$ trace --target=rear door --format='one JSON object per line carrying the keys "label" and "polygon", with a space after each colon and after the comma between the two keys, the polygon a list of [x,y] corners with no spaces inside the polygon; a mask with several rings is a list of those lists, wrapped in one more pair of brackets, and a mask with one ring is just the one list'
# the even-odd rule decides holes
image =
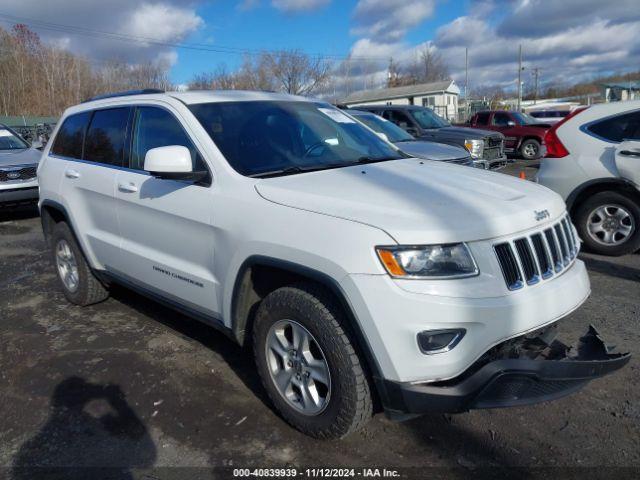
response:
{"label": "rear door", "polygon": [[52,151],[54,157],[58,155],[66,160],[60,191],[86,255],[90,256],[93,265],[101,269],[119,252],[119,235],[114,191],[116,175],[125,160],[126,135],[131,109],[127,107],[118,107],[95,110],[68,117],[56,138]]}
{"label": "rear door", "polygon": [[211,185],[211,175],[203,182],[172,180],[156,178],[144,171],[144,159],[148,150],[161,146],[178,145],[187,147],[191,152],[194,169],[209,170],[193,141],[173,113],[160,106],[138,106],[134,113],[130,158],[128,167],[118,172],[116,187],[117,207],[121,237],[121,252],[111,266],[121,277],[173,301],[205,315],[218,316],[220,310],[217,302],[218,284],[213,274],[214,246],[211,219],[214,200]]}

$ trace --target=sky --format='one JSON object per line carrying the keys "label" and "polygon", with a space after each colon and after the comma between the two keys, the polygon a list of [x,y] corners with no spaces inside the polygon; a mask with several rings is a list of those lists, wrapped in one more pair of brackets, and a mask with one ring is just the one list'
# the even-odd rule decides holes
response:
{"label": "sky", "polygon": [[[533,68],[539,68],[541,83],[571,83],[592,78],[596,75],[640,70],[640,0],[229,0],[15,0],[0,0],[0,26],[7,28],[13,23],[24,23],[40,34],[43,39],[82,55],[97,63],[116,58],[132,63],[161,60],[171,66],[171,79],[177,84],[185,84],[197,73],[216,70],[222,63],[231,71],[241,63],[244,54],[262,50],[299,49],[312,55],[323,55],[336,60],[335,83],[339,88],[349,80],[350,90],[383,85],[390,56],[402,63],[416,58],[418,51],[426,45],[436,49],[446,61],[453,77],[461,87],[464,83],[465,47],[469,53],[469,89],[489,84],[514,89],[517,76],[518,44],[523,46],[525,83],[531,84]],[[341,64],[349,54],[353,60]]]}

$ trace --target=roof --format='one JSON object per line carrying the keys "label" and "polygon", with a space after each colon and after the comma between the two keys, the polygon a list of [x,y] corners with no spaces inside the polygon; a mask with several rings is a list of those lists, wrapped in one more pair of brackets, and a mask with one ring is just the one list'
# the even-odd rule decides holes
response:
{"label": "roof", "polygon": [[451,80],[428,83],[388,88],[384,88],[371,90],[363,90],[352,93],[340,102],[350,104],[364,102],[368,102],[410,96],[421,95],[439,92],[451,89],[456,84]]}
{"label": "roof", "polygon": [[628,88],[635,89],[640,89],[640,82],[638,81],[633,81],[631,82],[620,82],[608,83],[604,83],[600,84],[604,87],[611,88],[630,89]]}

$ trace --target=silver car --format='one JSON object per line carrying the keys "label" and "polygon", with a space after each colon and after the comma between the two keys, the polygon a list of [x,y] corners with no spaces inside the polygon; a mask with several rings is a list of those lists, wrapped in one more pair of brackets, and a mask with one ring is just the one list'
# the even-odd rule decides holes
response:
{"label": "silver car", "polygon": [[357,120],[377,133],[378,135],[394,144],[404,152],[414,157],[459,164],[469,166],[475,166],[481,168],[486,168],[485,162],[481,161],[474,161],[467,150],[461,147],[426,141],[418,140],[404,130],[393,123],[373,113],[350,109],[346,111]]}
{"label": "silver car", "polygon": [[9,127],[0,124],[0,208],[3,208],[25,204],[35,203],[38,198],[38,187],[36,172],[41,153],[37,148],[41,147],[38,141],[30,145]]}

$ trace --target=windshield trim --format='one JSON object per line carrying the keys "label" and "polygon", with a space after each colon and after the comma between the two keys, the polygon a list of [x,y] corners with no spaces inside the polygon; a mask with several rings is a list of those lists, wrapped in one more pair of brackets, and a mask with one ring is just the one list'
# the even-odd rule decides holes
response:
{"label": "windshield trim", "polygon": [[0,151],[6,151],[25,150],[30,148],[29,143],[25,140],[16,132],[11,128],[5,125],[0,124],[0,130],[5,130],[12,134],[18,141],[20,143],[25,146],[18,148],[0,148]]}

